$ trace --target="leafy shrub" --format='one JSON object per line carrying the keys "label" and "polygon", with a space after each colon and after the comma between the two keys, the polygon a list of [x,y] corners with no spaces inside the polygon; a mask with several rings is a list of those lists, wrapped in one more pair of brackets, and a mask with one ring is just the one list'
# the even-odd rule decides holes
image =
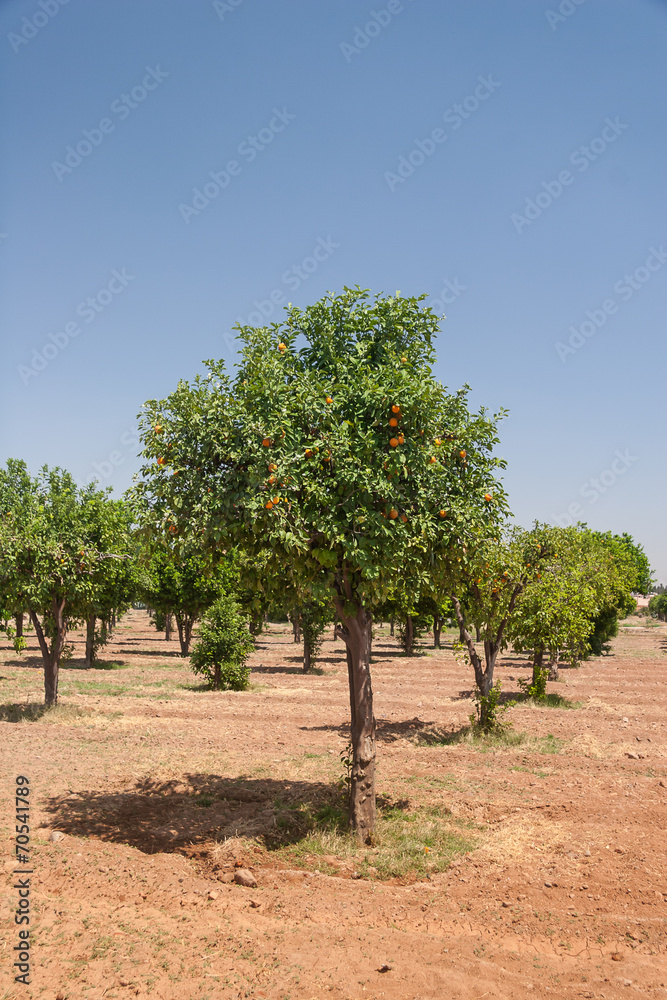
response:
{"label": "leafy shrub", "polygon": [[222,595],[207,611],[200,626],[199,637],[192,650],[190,661],[193,671],[204,676],[215,690],[243,690],[247,688],[250,669],[246,664],[247,658],[254,647],[254,640],[248,629],[248,622],[240,612],[234,598],[228,595]]}
{"label": "leafy shrub", "polygon": [[301,630],[303,634],[304,644],[304,672],[308,672],[315,664],[323,642],[325,629],[330,625],[334,617],[330,604],[326,602],[311,600],[302,606],[299,613]]}
{"label": "leafy shrub", "polygon": [[667,594],[663,593],[655,596],[650,599],[648,606],[649,613],[654,616],[663,621],[667,620]]}

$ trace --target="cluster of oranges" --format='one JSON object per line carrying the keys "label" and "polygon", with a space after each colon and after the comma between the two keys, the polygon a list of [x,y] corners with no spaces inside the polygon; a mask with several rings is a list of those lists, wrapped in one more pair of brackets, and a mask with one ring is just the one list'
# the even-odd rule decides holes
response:
{"label": "cluster of oranges", "polygon": [[399,404],[394,404],[391,408],[392,415],[389,420],[389,425],[391,429],[392,433],[389,443],[392,448],[396,448],[400,445],[404,444],[405,440],[403,433],[398,433],[398,427],[399,421],[402,417],[401,408]]}

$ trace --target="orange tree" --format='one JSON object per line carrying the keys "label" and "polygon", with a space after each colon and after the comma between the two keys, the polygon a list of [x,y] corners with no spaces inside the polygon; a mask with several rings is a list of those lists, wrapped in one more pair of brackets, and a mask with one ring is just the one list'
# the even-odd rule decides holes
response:
{"label": "orange tree", "polygon": [[113,501],[108,497],[109,490],[97,490],[94,485],[79,488],[69,473],[61,469],[43,467],[36,479],[30,476],[24,462],[10,459],[0,473],[0,606],[27,609],[39,643],[44,669],[45,705],[57,705],[59,669],[68,629],[87,616],[91,607],[96,607],[117,577],[115,563],[133,558],[133,548],[128,529],[127,513],[121,501]]}
{"label": "orange tree", "polygon": [[239,546],[255,563],[264,563],[291,588],[331,601],[347,651],[353,755],[349,820],[361,841],[370,841],[375,821],[375,730],[370,666],[372,613],[404,574],[425,583],[445,570],[450,561],[442,558],[464,536],[489,533],[506,509],[505,496],[495,478],[496,417],[468,412],[466,388],[450,395],[432,373],[438,317],[417,298],[371,296],[361,289],[345,289],[341,295],[326,297],[304,310],[289,308],[283,323],[262,328],[238,327],[243,346],[236,376],[228,377],[221,362],[208,362],[209,375],[180,385],[166,400],[145,403],[142,424],[145,464],[135,490],[141,506],[151,511],[145,526],[151,531],[195,536],[203,547]]}
{"label": "orange tree", "polygon": [[[541,578],[543,566],[552,554],[549,529],[536,524],[531,532],[516,529],[507,531],[500,537],[478,535],[470,540],[452,560],[450,568],[453,582],[451,598],[460,632],[462,646],[474,670],[478,715],[477,722],[483,731],[488,732],[499,726],[498,713],[499,687],[494,687],[494,672],[498,654],[508,644],[508,628],[517,611],[517,603],[527,587]],[[482,647],[479,652],[471,632],[474,625]]]}

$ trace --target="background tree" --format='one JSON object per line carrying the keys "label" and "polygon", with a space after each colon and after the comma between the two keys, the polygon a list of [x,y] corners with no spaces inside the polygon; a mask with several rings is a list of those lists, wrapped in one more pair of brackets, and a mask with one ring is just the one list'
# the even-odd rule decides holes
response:
{"label": "background tree", "polygon": [[114,504],[108,498],[108,491],[99,491],[92,485],[79,489],[71,476],[61,469],[44,467],[36,478],[30,477],[24,462],[9,460],[5,469],[0,469],[0,590],[3,604],[27,609],[37,636],[43,661],[46,706],[57,704],[59,667],[68,630],[93,602],[106,572],[105,561],[129,559],[124,531],[119,532]]}
{"label": "background tree", "polygon": [[231,592],[220,594],[215,602],[206,612],[201,623],[199,639],[194,645],[191,658],[191,667],[195,673],[205,676],[214,690],[244,690],[248,686],[249,668],[245,663],[254,646],[254,640],[250,633],[247,620],[240,610]]}
{"label": "background tree", "polygon": [[[506,532],[503,537],[471,537],[461,549],[461,555],[456,557],[456,572],[458,577],[452,596],[454,611],[464,646],[474,671],[477,692],[478,724],[483,731],[489,732],[498,724],[497,716],[498,692],[493,690],[494,672],[498,654],[508,643],[507,625],[515,611],[520,596],[532,580],[540,578],[542,565],[550,553],[548,546],[548,531],[537,526],[531,533],[517,529]],[[482,653],[478,652],[471,631],[471,620],[478,627],[483,648]]]}
{"label": "background tree", "polygon": [[252,559],[267,559],[288,581],[333,604],[339,623],[336,631],[346,644],[350,693],[353,760],[349,820],[362,841],[370,840],[375,820],[375,727],[370,669],[372,608],[383,601],[402,572],[426,580],[442,570],[440,557],[460,534],[491,524],[505,507],[504,494],[493,473],[500,462],[490,454],[497,441],[495,420],[467,409],[465,389],[450,396],[431,372],[438,318],[416,298],[370,297],[366,291],[346,289],[341,296],[327,297],[305,310],[289,309],[285,322],[266,328],[241,327],[242,353],[236,378],[230,381],[222,363],[209,363],[210,375],[179,387],[167,400],[147,402],[142,421],[145,463],[137,490],[164,525],[171,518],[210,549],[236,544]]}
{"label": "background tree", "polygon": [[164,622],[168,616],[173,615],[177,626],[182,657],[188,656],[194,626],[204,613],[220,596],[223,591],[234,591],[236,579],[231,565],[223,561],[213,562],[209,556],[201,552],[176,546],[172,538],[171,542],[153,548],[148,557],[143,593],[144,600]]}

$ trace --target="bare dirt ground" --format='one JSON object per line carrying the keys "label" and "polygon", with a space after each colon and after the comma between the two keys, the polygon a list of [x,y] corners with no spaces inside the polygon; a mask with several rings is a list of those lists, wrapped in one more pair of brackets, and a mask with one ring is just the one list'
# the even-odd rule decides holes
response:
{"label": "bare dirt ground", "polygon": [[[667,730],[667,627],[623,629],[611,655],[567,671],[549,689],[580,707],[539,707],[523,702],[508,711],[519,742],[489,746],[446,741],[464,727],[472,707],[470,670],[447,649],[407,660],[382,627],[374,646],[373,674],[378,722],[378,774],[386,827],[415,830],[399,877],[383,878],[386,856],[379,847],[357,851],[339,835],[328,840],[307,835],[308,816],[337,800],[349,707],[342,643],[326,642],[317,675],[304,676],[287,628],[274,625],[258,640],[249,692],[205,691],[176,650],[149,628],[144,612],[132,612],[120,622],[97,670],[82,670],[80,636],[71,663],[61,671],[61,707],[43,717],[29,704],[43,701],[42,675],[34,640],[20,659],[5,644],[0,651],[0,740],[4,779],[0,827],[5,842],[1,998],[211,998],[263,997],[277,1000],[403,998],[667,997]],[[15,985],[11,968],[17,893],[12,887],[14,775],[30,777],[33,804],[32,977],[29,988]],[[518,656],[506,655],[498,671],[505,691],[514,692],[529,668]],[[238,862],[255,872],[256,889],[231,882]],[[306,826],[296,829],[289,818],[301,817]]]}

